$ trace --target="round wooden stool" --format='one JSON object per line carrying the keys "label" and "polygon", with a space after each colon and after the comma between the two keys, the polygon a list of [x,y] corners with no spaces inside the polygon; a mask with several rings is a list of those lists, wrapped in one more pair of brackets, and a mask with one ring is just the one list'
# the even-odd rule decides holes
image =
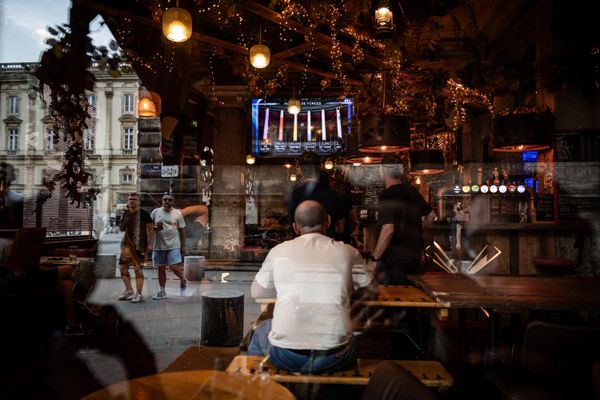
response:
{"label": "round wooden stool", "polygon": [[215,289],[202,293],[202,315],[201,338],[201,344],[207,346],[218,346],[216,347],[238,346],[242,340],[243,334],[244,310],[244,293],[238,290],[224,289]]}
{"label": "round wooden stool", "polygon": [[574,274],[574,262],[572,259],[559,257],[546,257],[538,256],[531,259],[536,268],[538,275],[543,276],[562,276]]}

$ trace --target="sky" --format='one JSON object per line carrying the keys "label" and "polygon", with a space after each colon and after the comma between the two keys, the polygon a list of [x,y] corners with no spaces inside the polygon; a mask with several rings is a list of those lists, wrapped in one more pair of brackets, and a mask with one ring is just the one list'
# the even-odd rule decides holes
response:
{"label": "sky", "polygon": [[[0,63],[39,62],[42,52],[48,47],[44,42],[49,35],[46,27],[68,22],[68,12],[70,5],[70,0],[0,0]],[[95,44],[108,44],[112,37],[109,30],[105,27],[101,27],[101,20],[98,16],[91,24],[92,38]]]}

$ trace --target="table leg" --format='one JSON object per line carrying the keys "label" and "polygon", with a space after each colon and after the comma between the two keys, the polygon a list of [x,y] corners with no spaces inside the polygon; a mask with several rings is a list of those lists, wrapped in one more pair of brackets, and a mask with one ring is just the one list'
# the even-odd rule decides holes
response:
{"label": "table leg", "polygon": [[467,358],[468,334],[466,314],[466,310],[464,308],[460,308],[458,311],[459,335],[460,337],[459,342],[460,362],[460,366],[463,370],[468,363]]}
{"label": "table leg", "polygon": [[489,367],[495,367],[500,361],[499,353],[498,348],[498,332],[500,319],[500,315],[495,311],[490,311],[489,324],[489,342],[487,351],[485,355],[484,364]]}

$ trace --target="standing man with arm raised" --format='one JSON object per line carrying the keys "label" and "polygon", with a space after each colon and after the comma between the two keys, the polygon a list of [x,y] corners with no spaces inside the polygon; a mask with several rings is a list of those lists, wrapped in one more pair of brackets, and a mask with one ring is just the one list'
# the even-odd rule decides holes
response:
{"label": "standing man with arm raised", "polygon": [[382,176],[386,187],[379,196],[378,224],[381,228],[378,240],[370,260],[372,264],[377,263],[377,283],[382,284],[408,284],[407,275],[412,274],[416,271],[420,263],[423,247],[422,230],[430,225],[435,218],[435,212],[423,198],[416,188],[402,182],[403,167],[398,157],[392,154],[386,154],[382,161]]}
{"label": "standing man with arm raised", "polygon": [[183,259],[185,251],[185,223],[184,218],[181,212],[174,208],[174,198],[172,194],[167,192],[163,195],[162,200],[163,206],[152,211],[151,216],[154,226],[155,235],[153,257],[153,261],[154,267],[158,267],[159,287],[159,292],[152,298],[155,300],[162,300],[167,298],[165,287],[166,283],[166,266],[169,266],[172,271],[180,280],[180,288],[184,291],[188,283],[183,274]]}

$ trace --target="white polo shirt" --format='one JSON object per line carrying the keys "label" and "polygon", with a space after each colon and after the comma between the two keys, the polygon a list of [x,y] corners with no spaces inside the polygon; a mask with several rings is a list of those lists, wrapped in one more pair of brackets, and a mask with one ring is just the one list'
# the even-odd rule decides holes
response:
{"label": "white polo shirt", "polygon": [[362,256],[355,248],[318,233],[308,233],[278,245],[271,249],[255,278],[257,283],[265,289],[276,288],[277,296],[269,339],[272,344],[281,348],[324,350],[338,347],[348,342],[353,334],[350,316],[350,298],[354,289],[371,283],[372,275],[367,273]]}

